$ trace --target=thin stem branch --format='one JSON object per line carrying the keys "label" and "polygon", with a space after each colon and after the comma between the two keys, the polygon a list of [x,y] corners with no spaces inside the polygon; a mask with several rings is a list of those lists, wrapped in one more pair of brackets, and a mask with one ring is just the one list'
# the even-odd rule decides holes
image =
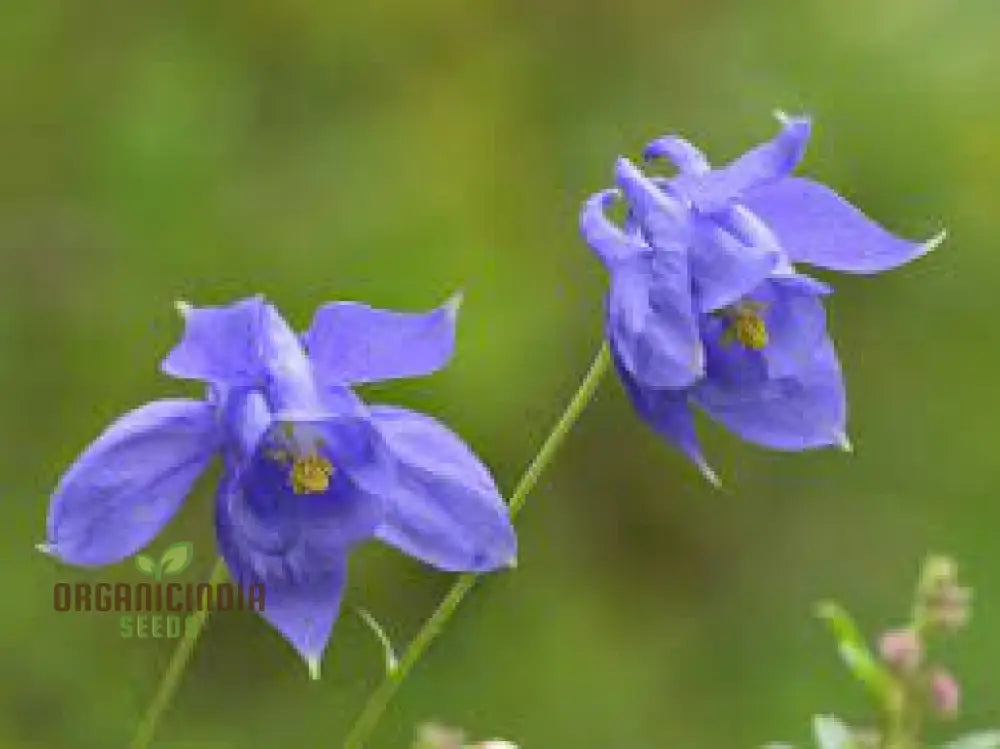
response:
{"label": "thin stem branch", "polygon": [[[174,651],[153,698],[149,704],[130,745],[130,749],[146,749],[150,746],[161,718],[178,687],[191,655],[210,614],[207,604],[204,608],[200,608],[186,619],[184,634]],[[218,558],[211,572],[209,582],[213,590],[228,578],[228,571],[223,560]]]}
{"label": "thin stem branch", "polygon": [[[372,734],[395,693],[417,663],[451,618],[466,595],[480,578],[478,574],[466,573],[459,576],[436,609],[425,622],[409,645],[399,662],[397,668],[389,673],[370,696],[343,744],[345,749],[361,749]],[[609,368],[610,356],[608,345],[604,343],[592,363],[589,370],[565,410],[556,423],[517,485],[509,501],[509,512],[512,519],[516,517],[524,505],[529,494],[580,416],[592,399],[599,384]]]}

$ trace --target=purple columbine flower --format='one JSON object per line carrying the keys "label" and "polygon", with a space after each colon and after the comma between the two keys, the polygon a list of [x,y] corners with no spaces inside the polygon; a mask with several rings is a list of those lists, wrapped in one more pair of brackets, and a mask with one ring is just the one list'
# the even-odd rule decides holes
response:
{"label": "purple columbine flower", "polygon": [[[846,431],[846,403],[840,365],[827,331],[822,297],[831,293],[830,287],[795,270],[798,261],[848,273],[870,274],[888,270],[929,252],[943,240],[944,232],[922,244],[891,235],[826,186],[790,174],[802,157],[810,132],[809,118],[778,115],[783,127],[775,139],[752,149],[723,168],[713,169],[699,149],[676,135],[653,140],[644,151],[646,160],[668,158],[679,172],[671,178],[648,177],[623,157],[616,164],[616,187],[598,193],[585,202],[581,215],[581,233],[611,273],[607,306],[607,333],[618,372],[640,416],[693,460],[714,484],[717,480],[701,453],[690,405],[695,404],[747,441],[778,450],[800,450],[835,445],[850,449]],[[605,213],[622,196],[628,208],[623,226],[614,224]]]}
{"label": "purple columbine flower", "polygon": [[208,383],[206,400],[169,399],[151,402],[121,417],[84,451],[58,484],[49,508],[45,551],[72,565],[105,565],[125,559],[149,543],[177,511],[196,480],[217,454],[225,467],[217,493],[215,523],[218,548],[238,584],[264,583],[266,599],[263,615],[306,659],[314,675],[336,619],[345,582],[348,552],[358,543],[374,537],[442,570],[483,572],[514,564],[517,540],[504,503],[490,473],[459,437],[429,416],[393,406],[366,406],[351,389],[352,385],[427,374],[444,366],[453,353],[458,298],[426,314],[398,313],[347,301],[319,307],[308,333],[299,337],[263,297],[252,297],[221,308],[178,305],[186,322],[183,338],[162,363],[164,373]]}

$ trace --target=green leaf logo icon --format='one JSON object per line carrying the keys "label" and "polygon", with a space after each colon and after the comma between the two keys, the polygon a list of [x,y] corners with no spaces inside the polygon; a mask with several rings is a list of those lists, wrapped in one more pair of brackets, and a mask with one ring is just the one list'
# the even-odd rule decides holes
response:
{"label": "green leaf logo icon", "polygon": [[139,554],[135,556],[134,561],[136,568],[143,574],[151,576],[156,576],[157,571],[156,564],[152,558],[143,554]]}
{"label": "green leaf logo icon", "polygon": [[167,548],[163,553],[160,559],[157,579],[165,575],[176,575],[183,571],[191,564],[193,557],[193,544],[190,542],[178,542]]}

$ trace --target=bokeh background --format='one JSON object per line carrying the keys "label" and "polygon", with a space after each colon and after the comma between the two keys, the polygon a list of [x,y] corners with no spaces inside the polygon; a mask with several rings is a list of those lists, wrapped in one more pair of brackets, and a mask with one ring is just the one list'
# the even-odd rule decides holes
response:
{"label": "bokeh background", "polygon": [[[754,448],[704,422],[705,446],[726,487],[717,492],[633,415],[617,383],[609,379],[522,514],[520,568],[486,580],[399,694],[372,746],[406,748],[416,723],[434,718],[538,748],[756,747],[772,738],[806,743],[811,713],[832,710],[854,721],[867,717],[862,691],[845,674],[810,606],[826,595],[843,600],[870,632],[905,617],[919,561],[928,550],[955,553],[978,594],[973,627],[948,651],[966,691],[960,729],[1000,722],[1000,638],[996,426],[998,231],[1000,8],[994,0],[723,1],[337,3],[251,0],[239,3],[12,0],[0,24],[0,544],[0,747],[106,748],[124,745],[170,654],[171,641],[120,640],[114,616],[54,614],[50,588],[56,580],[138,579],[130,561],[98,573],[67,569],[31,549],[42,538],[48,495],[70,460],[118,413],[157,397],[198,391],[158,374],[157,364],[181,331],[173,300],[211,304],[262,291],[303,328],[317,303],[339,298],[417,311],[464,289],[458,356],[443,374],[370,390],[369,397],[433,412],[451,423],[488,461],[508,493],[581,377],[600,338],[604,272],[575,233],[580,200],[609,182],[614,158],[667,131],[689,135],[720,162],[773,134],[772,108],[812,113],[816,131],[804,167],[900,234],[925,238],[947,225],[951,238],[936,254],[881,278],[838,278],[828,311],[847,375],[855,453],[777,454]],[[381,668],[379,645],[354,615],[341,619],[317,683],[280,638],[251,614],[213,619],[159,736],[162,747],[337,747]],[[451,579],[374,547],[354,557],[348,605],[370,608],[400,645],[410,638]],[[212,566],[210,480],[205,481],[151,551],[177,540],[195,541],[194,581]]]}

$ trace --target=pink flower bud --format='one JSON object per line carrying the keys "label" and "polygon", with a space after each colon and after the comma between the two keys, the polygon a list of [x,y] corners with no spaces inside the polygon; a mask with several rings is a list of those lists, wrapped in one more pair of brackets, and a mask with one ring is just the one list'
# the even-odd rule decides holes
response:
{"label": "pink flower bud", "polygon": [[932,672],[930,685],[931,699],[934,708],[942,718],[954,718],[958,712],[960,700],[960,687],[955,679],[946,671],[939,669]]}
{"label": "pink flower bud", "polygon": [[879,651],[882,658],[889,666],[903,673],[911,674],[919,667],[923,657],[923,649],[921,641],[913,630],[908,628],[887,630],[879,640]]}

